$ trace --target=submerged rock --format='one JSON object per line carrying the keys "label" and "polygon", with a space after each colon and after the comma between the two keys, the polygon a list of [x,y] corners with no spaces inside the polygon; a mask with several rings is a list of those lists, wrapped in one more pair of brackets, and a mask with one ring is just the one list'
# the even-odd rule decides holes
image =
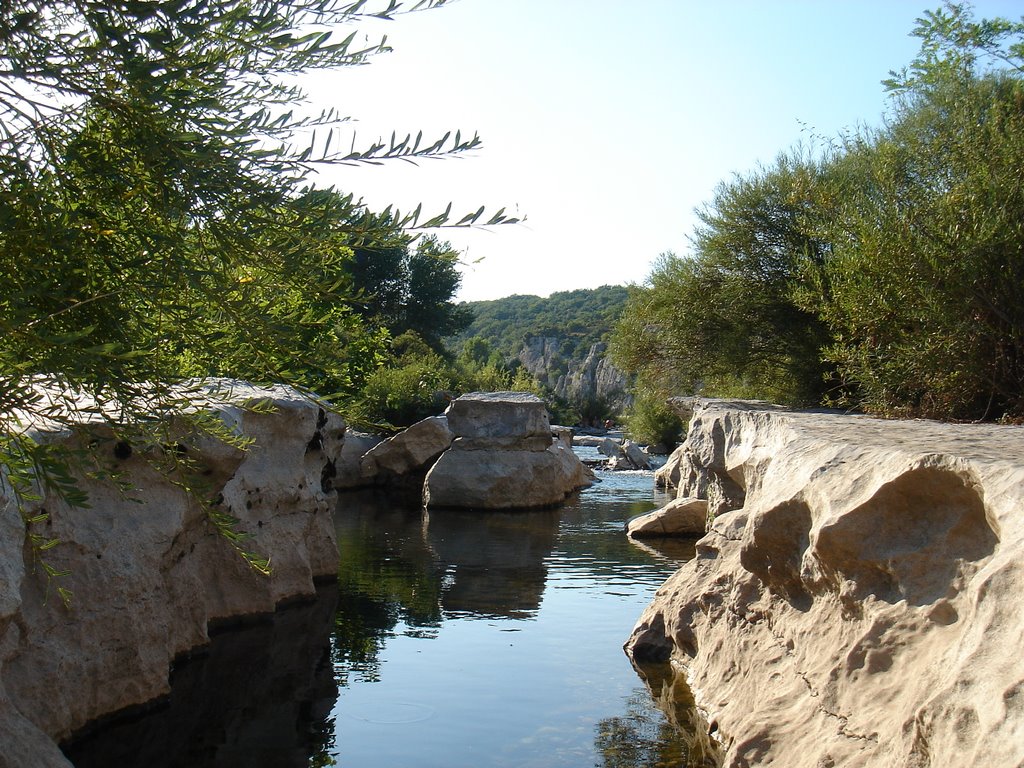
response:
{"label": "submerged rock", "polygon": [[1019,599],[1024,583],[1024,428],[883,421],[864,417],[794,412],[754,404],[692,401],[693,417],[681,460],[679,495],[705,497],[716,518],[693,559],[668,580],[640,619],[626,646],[634,660],[672,660],[685,669],[703,711],[719,730],[730,766],[783,765],[792,768],[831,766],[953,766],[1024,764],[1024,662],[1017,650],[1024,639],[1024,616]]}

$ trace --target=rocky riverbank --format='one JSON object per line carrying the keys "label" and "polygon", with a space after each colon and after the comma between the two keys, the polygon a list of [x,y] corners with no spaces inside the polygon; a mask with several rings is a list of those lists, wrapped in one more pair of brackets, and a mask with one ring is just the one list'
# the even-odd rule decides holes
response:
{"label": "rocky riverbank", "polygon": [[1024,582],[1024,427],[886,421],[826,413],[797,413],[761,404],[697,400],[678,403],[692,414],[688,438],[672,464],[679,497],[706,499],[713,524],[698,546],[698,555],[666,582],[633,631],[626,649],[635,660],[671,660],[688,682],[727,752],[727,765],[802,768],[881,765],[903,768],[1024,764],[1024,664],[1018,651],[1024,641],[1024,617],[1019,598]]}
{"label": "rocky riverbank", "polygon": [[[168,693],[168,674],[173,659],[208,642],[208,627],[212,623],[272,612],[281,603],[313,596],[315,579],[336,577],[337,561],[330,482],[344,430],[344,422],[293,390],[282,387],[266,389],[222,381],[204,406],[235,435],[254,440],[245,452],[211,438],[185,434],[173,445],[131,450],[111,439],[107,445],[116,469],[132,486],[123,492],[109,481],[79,480],[91,499],[89,509],[72,509],[47,490],[25,515],[48,513],[44,534],[60,542],[44,554],[51,567],[69,572],[57,582],[73,593],[69,605],[62,604],[28,544],[25,520],[5,487],[0,510],[0,766],[10,768],[70,766],[56,744],[101,716],[150,702]],[[243,546],[270,559],[271,575],[256,573],[212,526],[205,511],[168,476],[155,469],[159,451],[185,451],[206,482],[206,489],[218,509],[239,519],[235,529],[249,535]],[[41,430],[39,440],[75,442],[110,439],[102,425],[84,424],[80,430],[54,434]],[[256,411],[247,405],[259,401],[265,405]]]}
{"label": "rocky riverbank", "polygon": [[[78,486],[89,494],[89,508],[73,508],[49,489],[39,488],[41,498],[20,509],[8,484],[0,487],[0,768],[66,768],[70,765],[57,745],[107,716],[143,707],[169,694],[169,672],[175,659],[209,643],[209,626],[269,614],[284,603],[313,597],[317,579],[335,579],[339,563],[333,515],[339,499],[335,490],[373,483],[390,486],[412,483],[426,506],[487,510],[555,506],[591,479],[562,434],[554,441],[543,401],[520,393],[475,394],[456,399],[445,415],[431,419],[386,443],[365,434],[346,439],[343,419],[288,387],[259,388],[239,382],[215,380],[191,393],[192,402],[245,447],[171,423],[168,440],[132,445],[117,438],[106,420],[88,417],[69,430],[42,423],[26,427],[37,441],[73,448],[90,446],[127,487],[79,472]],[[233,517],[245,551],[269,559],[268,575],[253,569],[211,521],[209,512],[182,488],[183,477],[168,459],[189,460],[191,480],[215,513]],[[49,580],[30,541],[29,519],[33,532],[57,543],[44,552],[48,568],[68,575]],[[65,605],[54,590],[58,584],[73,595]]]}

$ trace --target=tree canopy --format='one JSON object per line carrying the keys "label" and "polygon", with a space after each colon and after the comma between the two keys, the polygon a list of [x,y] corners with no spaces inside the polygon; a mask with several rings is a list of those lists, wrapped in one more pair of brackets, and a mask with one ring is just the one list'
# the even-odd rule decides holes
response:
{"label": "tree canopy", "polygon": [[699,391],[715,395],[761,397],[793,404],[826,403],[865,408],[873,412],[961,419],[1024,417],[1024,178],[1024,24],[1000,19],[975,21],[966,5],[951,3],[923,15],[913,33],[922,41],[919,57],[884,83],[894,98],[885,124],[843,136],[818,153],[792,152],[781,155],[774,165],[723,183],[705,209],[689,255],[662,257],[645,284],[634,289],[612,346],[617,360],[664,394]]}
{"label": "tree canopy", "polygon": [[[445,0],[342,2],[338,0],[102,0],[14,0],[0,8],[0,351],[0,463],[15,494],[31,492],[28,477],[40,477],[72,495],[65,464],[23,430],[26,423],[79,424],[85,410],[128,439],[162,427],[154,412],[193,418],[198,429],[207,426],[190,412],[187,377],[221,374],[265,382],[286,382],[325,393],[354,394],[387,355],[388,322],[366,324],[354,261],[358,250],[409,244],[405,228],[504,223],[515,219],[480,209],[456,219],[449,207],[441,213],[368,211],[353,194],[314,188],[313,171],[323,163],[347,164],[453,154],[480,146],[479,137],[447,134],[436,140],[411,135],[352,149],[338,138],[339,111],[306,114],[296,74],[359,65],[388,50],[383,40],[361,45],[352,23],[440,7]],[[458,329],[459,312],[449,306],[457,279],[452,252],[434,241],[425,241],[408,259],[417,304],[405,312],[441,332]]]}

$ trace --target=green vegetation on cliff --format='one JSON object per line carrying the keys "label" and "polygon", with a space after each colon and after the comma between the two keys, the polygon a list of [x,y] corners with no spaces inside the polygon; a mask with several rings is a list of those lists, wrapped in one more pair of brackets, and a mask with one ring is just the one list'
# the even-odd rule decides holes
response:
{"label": "green vegetation on cliff", "polygon": [[473,320],[461,333],[448,340],[451,348],[460,351],[465,342],[476,337],[484,340],[504,361],[516,357],[527,339],[538,337],[557,337],[561,342],[561,353],[568,359],[581,360],[593,344],[607,340],[625,305],[628,290],[622,286],[603,286],[598,288],[553,293],[547,298],[530,295],[515,295],[495,300],[468,302],[460,305],[473,314]]}

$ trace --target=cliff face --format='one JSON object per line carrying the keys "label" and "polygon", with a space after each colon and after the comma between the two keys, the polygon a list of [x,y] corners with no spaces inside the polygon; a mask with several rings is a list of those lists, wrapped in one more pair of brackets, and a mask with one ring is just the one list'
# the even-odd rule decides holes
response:
{"label": "cliff face", "polygon": [[821,413],[798,413],[756,404],[695,401],[690,433],[679,455],[679,497],[705,497],[716,517],[695,558],[667,581],[635,627],[626,649],[636,660],[672,659],[721,735],[729,766],[777,765],[792,768],[835,766],[963,766],[1024,764],[1024,613],[1020,606],[1024,572],[1024,428],[886,421]]}
{"label": "cliff face", "polygon": [[558,380],[555,391],[558,396],[570,401],[602,400],[619,409],[626,407],[632,402],[632,398],[627,392],[627,380],[624,374],[615,367],[607,357],[607,345],[603,343],[592,345],[585,359],[577,364],[570,364],[568,372]]}
{"label": "cliff face", "polygon": [[624,374],[615,367],[607,357],[607,345],[603,343],[592,344],[583,360],[566,360],[561,353],[561,340],[556,337],[534,337],[525,344],[518,357],[523,366],[538,380],[550,386],[555,395],[571,402],[602,400],[618,410],[627,406],[633,401],[627,390],[628,383]]}
{"label": "cliff face", "polygon": [[[212,439],[183,436],[172,450],[187,452],[197,464],[218,509],[239,519],[236,529],[250,536],[243,546],[270,559],[272,574],[266,577],[251,569],[210,523],[205,512],[168,477],[154,469],[147,456],[121,450],[117,468],[132,486],[125,494],[108,482],[80,481],[91,497],[89,509],[68,509],[60,499],[46,493],[30,512],[49,512],[46,534],[60,542],[44,554],[51,566],[69,573],[59,581],[74,594],[67,608],[52,591],[28,544],[22,515],[6,492],[0,503],[0,766],[69,766],[55,744],[94,719],[168,693],[168,668],[175,657],[207,642],[209,622],[268,612],[284,601],[314,595],[314,578],[335,575],[337,566],[330,483],[345,428],[341,420],[288,388],[260,389],[235,384],[232,392],[213,395],[208,409],[234,433],[255,440],[245,453]],[[240,404],[254,400],[270,401],[272,412],[247,410]],[[84,435],[68,433],[49,437],[73,444]]]}

